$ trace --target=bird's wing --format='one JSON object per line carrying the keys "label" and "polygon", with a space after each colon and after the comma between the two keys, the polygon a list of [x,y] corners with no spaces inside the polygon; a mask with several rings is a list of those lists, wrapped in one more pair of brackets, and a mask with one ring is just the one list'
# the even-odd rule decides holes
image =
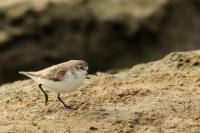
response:
{"label": "bird's wing", "polygon": [[54,66],[56,67],[52,67],[39,71],[38,73],[37,71],[37,76],[43,78],[56,81],[61,81],[65,75],[66,71],[66,70],[63,66],[59,67]]}
{"label": "bird's wing", "polygon": [[31,72],[20,72],[18,73],[23,74],[31,78],[35,77],[47,79],[57,81],[61,81],[64,77],[67,71],[73,70],[72,69],[72,67],[70,65],[66,65],[66,61],[65,63],[63,63],[49,67],[45,69],[39,71]]}

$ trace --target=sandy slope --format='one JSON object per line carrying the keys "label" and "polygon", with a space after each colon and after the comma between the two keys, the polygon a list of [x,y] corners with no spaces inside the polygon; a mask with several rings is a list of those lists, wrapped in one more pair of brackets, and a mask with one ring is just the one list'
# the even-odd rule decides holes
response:
{"label": "sandy slope", "polygon": [[72,104],[78,108],[74,110],[66,110],[56,99],[56,95],[52,93],[50,95],[50,101],[48,106],[45,106],[43,96],[39,89],[31,80],[17,81],[11,84],[7,84],[0,87],[0,132],[70,132],[74,133],[81,132],[85,133],[96,132],[143,132],[153,133],[160,132],[170,133],[179,132],[200,132],[200,73],[199,69],[200,61],[200,51],[190,51],[192,52],[178,53],[174,53],[170,54],[161,60],[135,66],[129,70],[125,70],[116,74],[110,75],[112,74],[98,73],[98,77],[91,77],[91,79],[86,81],[79,91],[68,95],[62,95],[63,99],[70,104]]}

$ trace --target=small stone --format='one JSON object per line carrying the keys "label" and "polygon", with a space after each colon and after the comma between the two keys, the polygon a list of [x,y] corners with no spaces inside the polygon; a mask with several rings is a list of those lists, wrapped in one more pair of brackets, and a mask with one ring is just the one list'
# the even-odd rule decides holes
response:
{"label": "small stone", "polygon": [[92,126],[91,128],[90,126],[90,130],[98,130],[98,128]]}

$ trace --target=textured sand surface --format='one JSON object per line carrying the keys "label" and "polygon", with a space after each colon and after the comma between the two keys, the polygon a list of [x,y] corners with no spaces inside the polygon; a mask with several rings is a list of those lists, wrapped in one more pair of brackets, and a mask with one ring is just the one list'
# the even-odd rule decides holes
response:
{"label": "textured sand surface", "polygon": [[56,98],[56,94],[50,92],[49,105],[45,107],[43,95],[37,86],[31,80],[19,81],[9,84],[4,85],[0,87],[0,132],[70,132],[75,133],[79,132],[83,133],[98,132],[104,132],[108,133],[112,132],[116,133],[121,132],[132,132],[153,133],[162,132],[166,133],[185,132],[185,133],[192,132],[200,132],[200,51],[193,51],[189,52],[172,53],[168,55],[161,60],[145,64],[141,64],[115,74],[98,73],[98,77],[92,76],[90,80],[86,80],[84,85],[79,89],[81,90],[74,93],[62,95],[63,100],[70,104],[72,104],[78,108],[74,110],[66,110]]}

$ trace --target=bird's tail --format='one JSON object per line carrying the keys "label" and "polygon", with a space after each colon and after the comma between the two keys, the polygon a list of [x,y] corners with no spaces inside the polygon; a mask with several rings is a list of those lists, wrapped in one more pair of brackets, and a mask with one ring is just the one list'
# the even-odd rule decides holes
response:
{"label": "bird's tail", "polygon": [[34,76],[35,76],[37,75],[33,72],[28,72],[20,71],[19,73],[27,76],[31,78]]}

